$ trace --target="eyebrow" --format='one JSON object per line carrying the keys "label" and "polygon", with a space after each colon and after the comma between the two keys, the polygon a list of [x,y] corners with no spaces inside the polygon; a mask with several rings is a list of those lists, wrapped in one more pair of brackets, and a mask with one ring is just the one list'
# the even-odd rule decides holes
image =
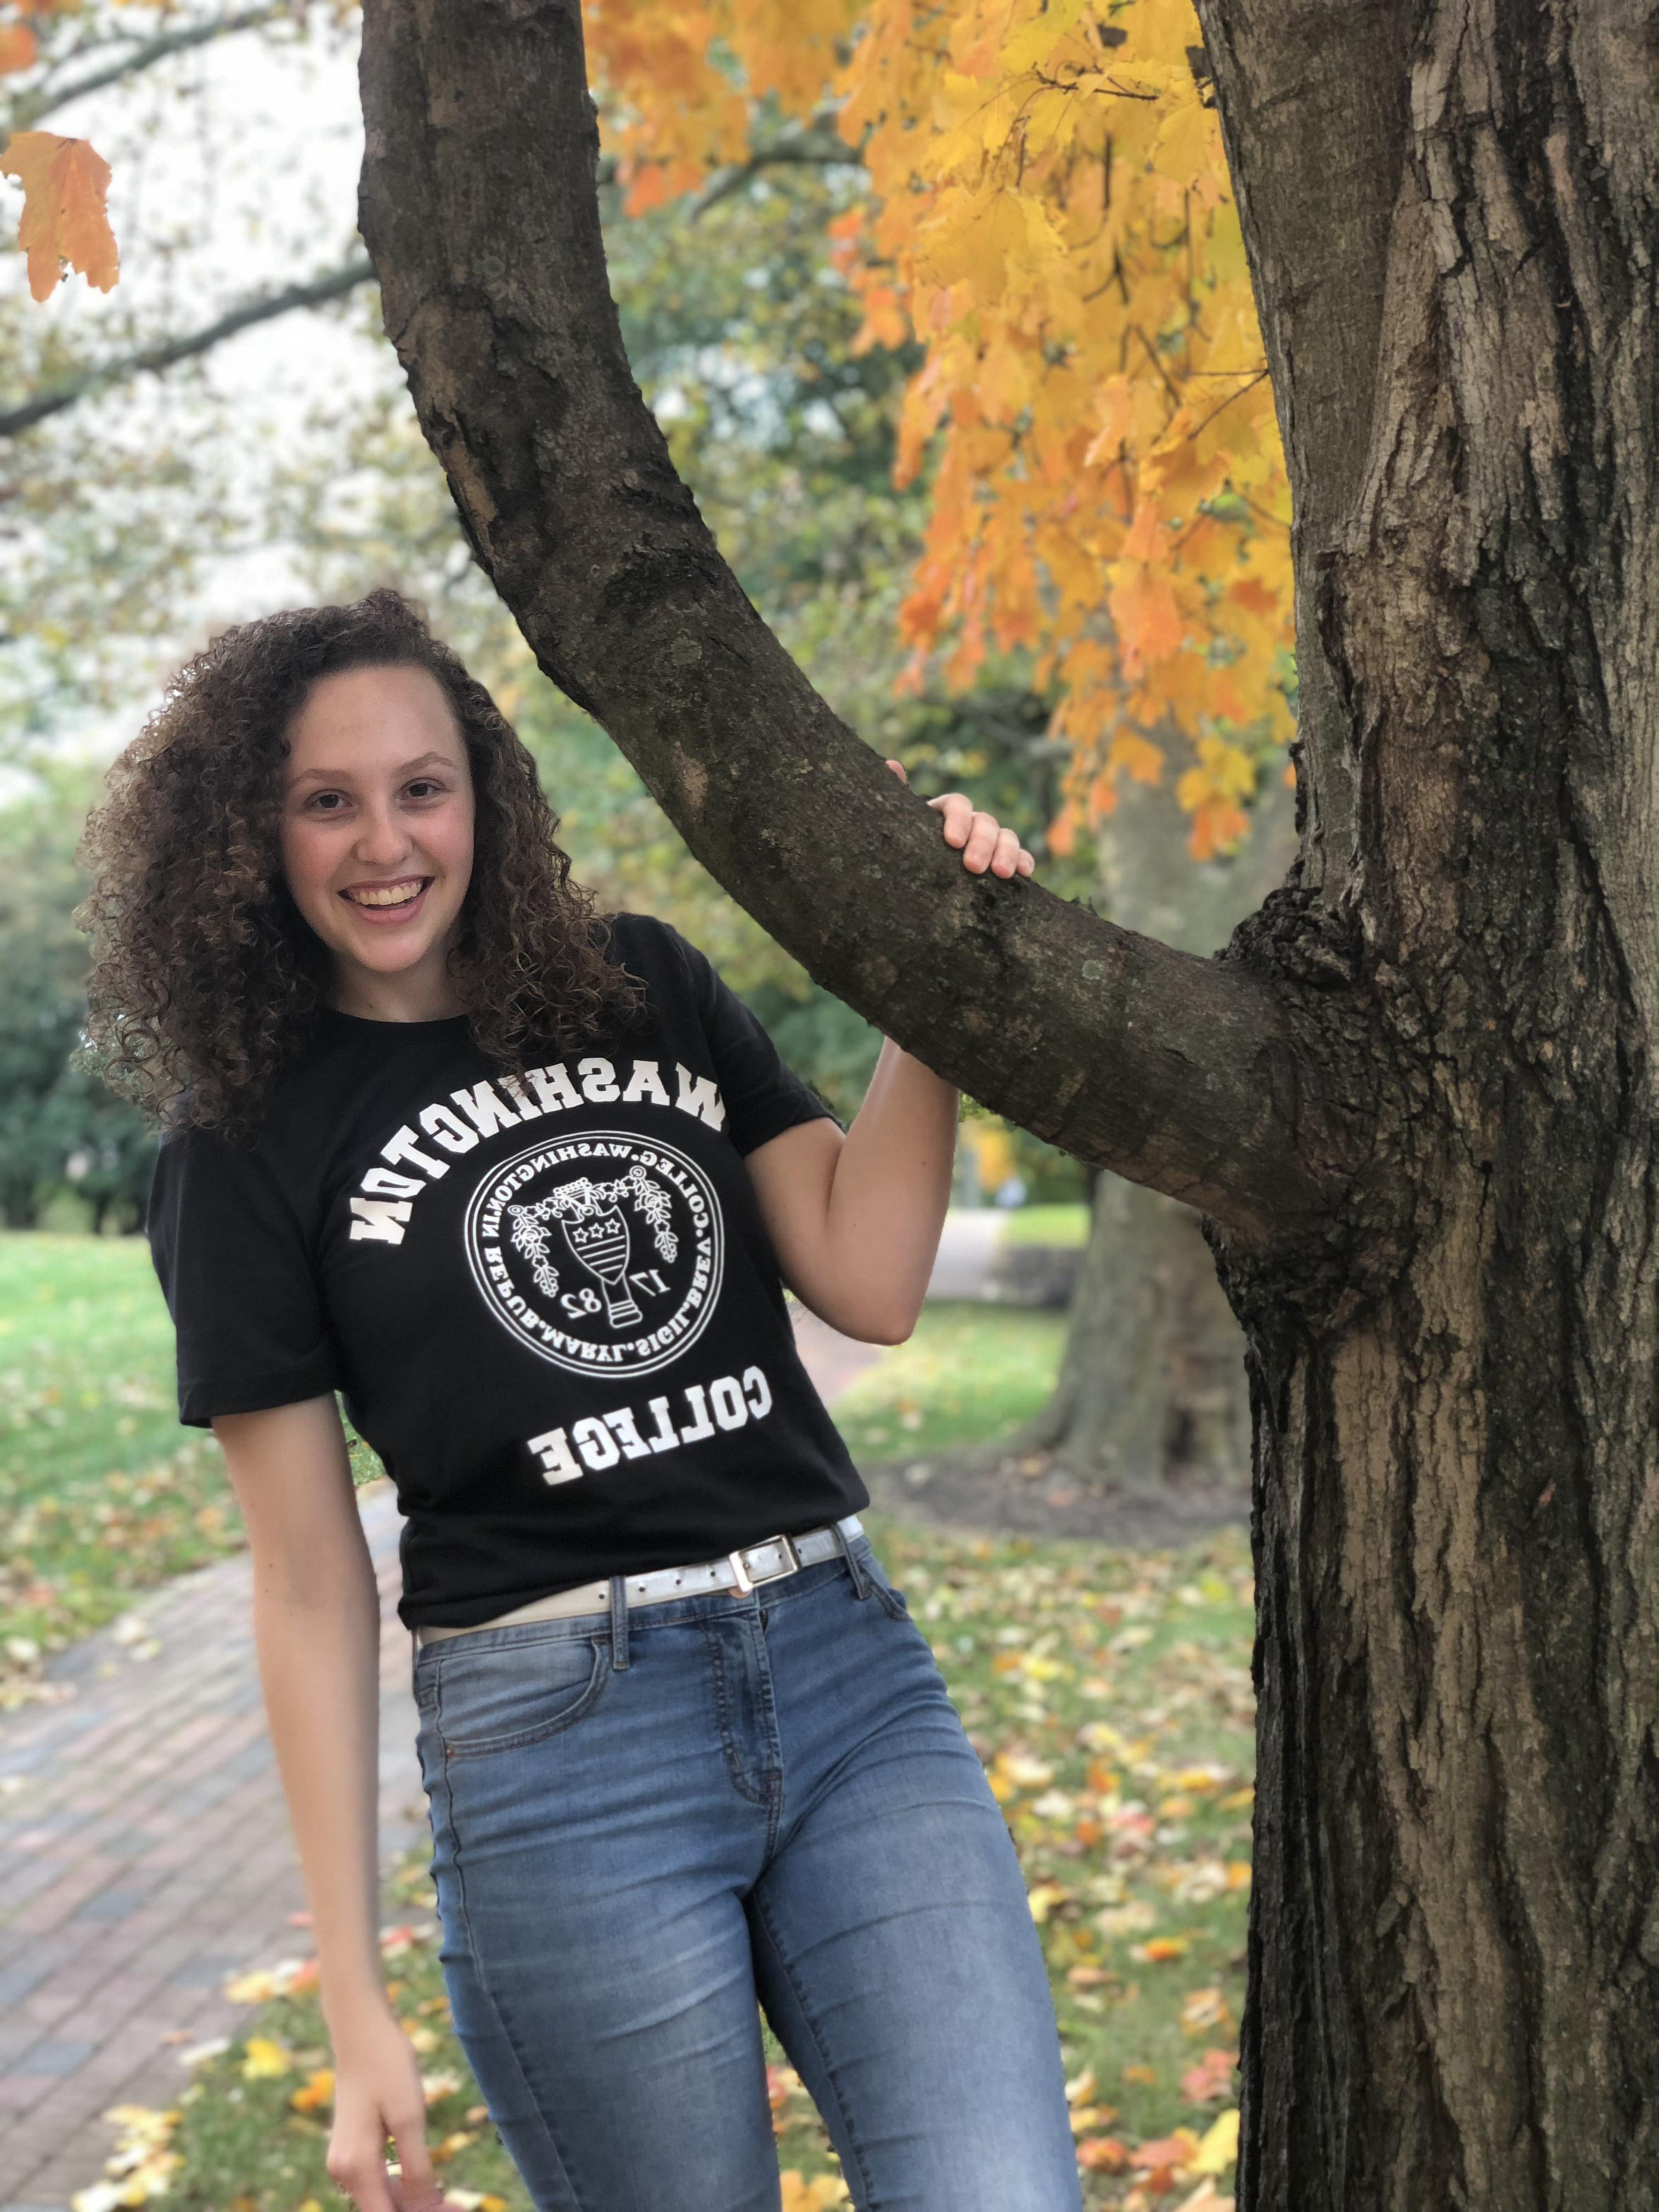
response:
{"label": "eyebrow", "polygon": [[[290,787],[308,781],[328,782],[343,782],[352,781],[352,771],[317,767],[302,771],[290,779]],[[433,763],[453,769],[455,764],[449,756],[434,749],[400,765],[395,773],[404,777]]]}

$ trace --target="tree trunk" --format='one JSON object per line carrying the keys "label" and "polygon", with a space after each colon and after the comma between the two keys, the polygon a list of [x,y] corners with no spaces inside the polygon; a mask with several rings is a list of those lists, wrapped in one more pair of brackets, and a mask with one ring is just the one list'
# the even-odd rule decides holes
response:
{"label": "tree trunk", "polygon": [[1261,1753],[1239,2196],[1246,2212],[1639,2212],[1659,2171],[1659,1210],[1652,1093],[1659,993],[1659,349],[1654,331],[1659,49],[1650,0],[1199,0],[1268,350],[1297,513],[1302,852],[1297,878],[1205,963],[1017,885],[963,884],[926,817],[809,691],[720,564],[629,376],[604,278],[577,0],[367,1],[363,228],[421,416],[483,560],[547,671],[603,721],[716,876],[823,982],[980,1098],[1097,1163],[1202,1208],[1248,1346],[1255,1440]]}
{"label": "tree trunk", "polygon": [[[1297,512],[1307,867],[1323,913],[1351,917],[1353,969],[1372,1016],[1377,1139],[1348,1212],[1354,1241],[1339,1282],[1221,1255],[1250,1337],[1257,1432],[1261,1754],[1240,2197],[1245,2206],[1548,2208],[1597,2212],[1652,2203],[1659,2165],[1659,1566],[1653,1054],[1659,994],[1655,787],[1659,591],[1654,307],[1659,41],[1650,6],[1595,0],[1334,8],[1305,0],[1199,0],[1255,272]],[[1296,958],[1293,935],[1272,915],[1243,933],[1255,957]]]}
{"label": "tree trunk", "polygon": [[[1054,1396],[1016,1439],[1019,1446],[1050,1450],[1072,1477],[1091,1490],[1156,1493],[1170,1480],[1228,1487],[1246,1480],[1250,1468],[1250,1420],[1243,1337],[1218,1281],[1215,1265],[1192,1210],[1156,1190],[1104,1175],[1096,1182],[1090,1240],[1070,1304],[1066,1348]],[[1259,794],[1248,840],[1232,858],[1195,867],[1188,851],[1188,821],[1168,788],[1127,786],[1099,831],[1100,868],[1106,908],[1115,921],[1194,953],[1211,951],[1285,877],[1296,854],[1291,797],[1275,775]]]}

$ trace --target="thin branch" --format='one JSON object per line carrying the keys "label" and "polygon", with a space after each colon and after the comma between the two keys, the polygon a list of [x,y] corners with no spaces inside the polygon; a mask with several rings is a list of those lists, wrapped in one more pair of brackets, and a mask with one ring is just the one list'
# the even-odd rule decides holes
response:
{"label": "thin branch", "polygon": [[859,152],[840,139],[815,139],[805,134],[799,137],[755,150],[745,161],[729,169],[707,186],[690,209],[690,219],[695,221],[769,167],[793,165],[858,167],[861,160]]}
{"label": "thin branch", "polygon": [[281,15],[292,15],[291,0],[270,0],[268,4],[162,33],[131,48],[120,59],[66,85],[21,93],[10,106],[7,125],[13,131],[33,127],[42,117],[80,97],[105,89],[173,55],[246,29],[258,27]]}
{"label": "thin branch", "polygon": [[246,329],[297,310],[320,306],[374,280],[374,270],[366,257],[361,257],[317,278],[243,303],[197,331],[125,355],[37,392],[22,404],[0,414],[0,437],[12,437],[96,392],[143,372],[158,373],[188,358],[198,356]]}

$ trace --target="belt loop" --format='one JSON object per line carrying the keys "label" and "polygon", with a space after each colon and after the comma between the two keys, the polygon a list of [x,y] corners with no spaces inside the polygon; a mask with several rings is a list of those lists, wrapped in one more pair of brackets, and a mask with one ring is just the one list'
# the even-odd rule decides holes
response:
{"label": "belt loop", "polygon": [[624,1671],[629,1667],[629,1614],[625,1577],[619,1574],[610,1577],[611,1596],[611,1632],[612,1650],[612,1664],[614,1671]]}
{"label": "belt loop", "polygon": [[855,1556],[840,1520],[832,1524],[836,1540],[853,1583],[855,1598],[861,1601],[872,1595],[872,1586],[860,1560]]}

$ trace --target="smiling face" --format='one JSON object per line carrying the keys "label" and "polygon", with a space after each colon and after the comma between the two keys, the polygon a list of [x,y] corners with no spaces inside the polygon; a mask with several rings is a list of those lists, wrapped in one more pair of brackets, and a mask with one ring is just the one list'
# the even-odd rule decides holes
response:
{"label": "smiling face", "polygon": [[445,691],[425,667],[398,665],[352,668],[322,678],[313,685],[289,731],[280,851],[285,877],[297,908],[334,957],[332,1003],[341,1011],[370,1019],[410,1021],[441,1018],[465,1011],[447,965],[472,869],[474,796],[465,745]]}

